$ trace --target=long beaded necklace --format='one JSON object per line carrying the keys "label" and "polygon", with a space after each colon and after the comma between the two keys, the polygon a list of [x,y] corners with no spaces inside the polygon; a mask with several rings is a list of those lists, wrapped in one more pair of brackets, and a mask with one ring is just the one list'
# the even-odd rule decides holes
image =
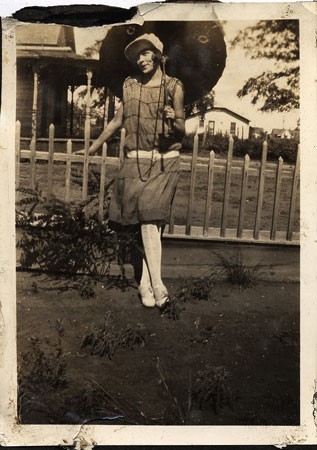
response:
{"label": "long beaded necklace", "polygon": [[141,100],[143,84],[141,80],[138,108],[137,134],[136,139],[137,137],[137,163],[138,171],[140,179],[142,182],[146,182],[150,178],[153,165],[154,153],[155,139],[156,141],[157,126],[159,113],[160,101],[161,94],[163,81],[163,72],[162,74],[158,98],[157,110],[155,123],[153,144],[149,173],[147,179],[143,179],[140,167],[139,156],[139,132],[140,118]]}

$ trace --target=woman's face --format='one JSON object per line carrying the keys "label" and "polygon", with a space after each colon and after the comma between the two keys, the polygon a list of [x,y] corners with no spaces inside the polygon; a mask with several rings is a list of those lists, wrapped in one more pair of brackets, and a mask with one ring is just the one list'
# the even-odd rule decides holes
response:
{"label": "woman's face", "polygon": [[150,49],[147,49],[140,51],[137,57],[136,62],[137,65],[142,72],[142,73],[147,74],[153,72],[156,68],[158,64],[159,63],[155,61],[154,55],[155,56],[154,52]]}

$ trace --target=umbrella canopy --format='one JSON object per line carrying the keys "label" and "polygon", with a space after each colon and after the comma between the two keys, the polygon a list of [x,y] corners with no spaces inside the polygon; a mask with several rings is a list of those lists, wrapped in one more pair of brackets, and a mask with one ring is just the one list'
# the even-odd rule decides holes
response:
{"label": "umbrella canopy", "polygon": [[122,98],[122,86],[125,78],[136,73],[137,69],[127,61],[124,55],[124,48],[132,41],[141,35],[147,33],[154,33],[164,44],[164,53],[167,57],[166,71],[168,75],[177,77],[183,82],[185,90],[185,104],[190,104],[208,93],[216,84],[220,78],[225,67],[226,57],[226,47],[221,26],[217,21],[192,21],[188,22],[174,21],[147,21],[141,26],[135,24],[115,26],[110,29],[100,48],[100,64],[99,83],[104,83],[117,97]]}

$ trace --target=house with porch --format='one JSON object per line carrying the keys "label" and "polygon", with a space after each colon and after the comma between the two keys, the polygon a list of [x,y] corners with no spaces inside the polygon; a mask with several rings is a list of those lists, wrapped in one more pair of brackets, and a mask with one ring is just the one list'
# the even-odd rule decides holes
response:
{"label": "house with porch", "polygon": [[220,134],[227,135],[231,134],[241,139],[247,139],[249,136],[250,120],[231,110],[225,107],[215,106],[206,112],[204,118],[202,118],[200,113],[193,114],[185,120],[185,124],[186,134],[191,134],[197,131],[199,135],[206,132],[210,134]]}
{"label": "house with porch", "polygon": [[[22,24],[17,26],[16,35],[17,65],[17,85],[16,118],[21,122],[21,136],[25,138],[48,138],[49,126],[52,122],[55,127],[55,137],[60,138],[73,135],[73,97],[75,86],[87,85],[89,93],[92,80],[96,75],[98,61],[76,54],[74,31],[72,27],[43,24]],[[88,100],[86,108],[86,116],[90,117],[90,106]],[[69,96],[71,97],[68,105]]]}

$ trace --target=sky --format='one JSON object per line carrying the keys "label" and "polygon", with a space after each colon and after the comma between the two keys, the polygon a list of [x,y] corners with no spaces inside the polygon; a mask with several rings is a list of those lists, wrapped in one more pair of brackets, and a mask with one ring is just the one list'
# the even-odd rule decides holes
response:
{"label": "sky", "polygon": [[[255,76],[259,74],[273,66],[273,62],[267,59],[253,60],[246,56],[243,49],[238,47],[232,49],[229,42],[235,37],[239,30],[256,23],[255,21],[243,21],[228,21],[223,25],[227,47],[227,57],[226,66],[222,76],[214,88],[216,105],[225,107],[241,115],[250,120],[250,125],[264,128],[264,130],[270,133],[273,128],[283,128],[292,129],[296,128],[299,117],[299,110],[287,113],[270,112],[264,113],[259,111],[259,105],[252,105],[249,96],[241,99],[237,97],[237,93],[247,79],[251,76]],[[105,36],[106,32],[104,28],[91,28],[87,34],[87,30],[75,29],[76,51],[81,54],[85,48],[93,44],[96,40],[101,39]]]}

